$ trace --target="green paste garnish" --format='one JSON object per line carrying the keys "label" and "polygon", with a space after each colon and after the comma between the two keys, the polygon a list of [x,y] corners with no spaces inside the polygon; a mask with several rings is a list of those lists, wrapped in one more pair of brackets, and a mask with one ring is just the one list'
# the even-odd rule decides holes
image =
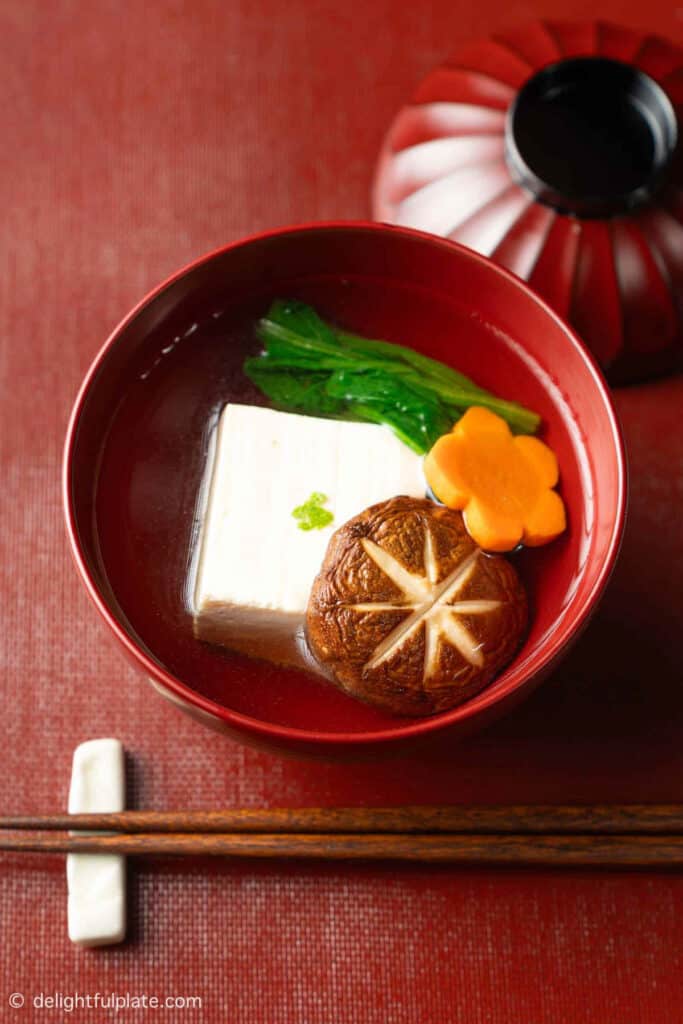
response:
{"label": "green paste garnish", "polygon": [[305,531],[324,528],[333,521],[334,516],[331,511],[322,507],[328,501],[328,497],[320,492],[312,492],[308,500],[293,510],[292,515],[298,522],[298,528]]}

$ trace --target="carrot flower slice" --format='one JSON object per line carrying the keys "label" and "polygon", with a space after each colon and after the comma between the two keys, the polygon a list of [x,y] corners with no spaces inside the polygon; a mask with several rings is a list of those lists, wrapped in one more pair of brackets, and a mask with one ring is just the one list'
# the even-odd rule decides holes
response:
{"label": "carrot flower slice", "polygon": [[537,438],[524,435],[514,436],[506,422],[490,410],[476,406],[470,408],[455,425],[452,432],[440,438],[425,457],[425,476],[434,495],[448,507],[462,510],[466,528],[478,545],[488,551],[510,551],[520,543],[530,546],[539,546],[552,540],[566,529],[565,505],[554,488],[558,481],[558,464],[554,451]]}

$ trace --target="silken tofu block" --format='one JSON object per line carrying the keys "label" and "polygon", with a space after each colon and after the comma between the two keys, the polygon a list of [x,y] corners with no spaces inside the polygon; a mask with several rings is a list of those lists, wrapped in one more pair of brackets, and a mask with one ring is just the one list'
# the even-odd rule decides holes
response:
{"label": "silken tofu block", "polygon": [[[197,638],[284,664],[306,665],[301,638],[310,588],[320,567],[332,533],[345,522],[369,506],[397,495],[425,496],[421,457],[402,444],[387,428],[377,425],[324,419],[229,403],[219,419],[202,528],[194,596],[194,631]],[[328,497],[324,507],[334,515],[332,523],[321,529],[301,530],[292,512],[318,491]]]}
{"label": "silken tofu block", "polygon": [[[96,946],[114,944],[124,940],[126,928],[126,865],[124,856],[105,853],[87,854],[79,853],[67,855],[68,913],[68,931],[71,941],[82,946]],[[121,812],[125,807],[125,775],[124,752],[120,741],[113,738],[100,738],[81,743],[74,752],[68,807],[69,813]]]}

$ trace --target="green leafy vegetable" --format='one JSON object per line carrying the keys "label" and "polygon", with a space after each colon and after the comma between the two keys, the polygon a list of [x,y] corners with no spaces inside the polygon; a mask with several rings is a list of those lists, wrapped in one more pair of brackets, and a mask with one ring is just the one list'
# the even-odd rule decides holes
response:
{"label": "green leafy vegetable", "polygon": [[313,492],[305,503],[295,508],[292,513],[293,517],[298,520],[298,528],[305,531],[316,529],[322,529],[333,521],[334,517],[332,512],[322,507],[328,500],[327,496],[319,492]]}
{"label": "green leafy vegetable", "polygon": [[505,401],[477,386],[468,378],[449,367],[407,347],[376,339],[368,339],[333,328],[322,320],[312,308],[302,303],[277,300],[257,325],[257,334],[265,346],[262,354],[245,360],[244,369],[248,377],[279,407],[314,415],[383,423],[389,426],[402,441],[419,453],[427,452],[440,436],[448,432],[459,417],[473,404],[486,407],[504,418],[517,433],[534,433],[540,422],[538,415],[516,403]]}

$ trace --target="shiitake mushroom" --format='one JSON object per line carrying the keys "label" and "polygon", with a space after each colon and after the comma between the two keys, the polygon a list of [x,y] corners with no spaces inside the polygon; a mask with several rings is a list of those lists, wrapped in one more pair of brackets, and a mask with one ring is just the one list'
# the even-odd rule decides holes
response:
{"label": "shiitake mushroom", "polygon": [[466,531],[461,514],[427,500],[402,496],[374,505],[341,526],[331,538],[322,567],[312,586],[306,617],[306,636],[309,647],[324,673],[346,693],[395,715],[427,715],[453,708],[485,687],[516,653],[527,625],[527,596],[514,566],[504,557],[482,553]]}

